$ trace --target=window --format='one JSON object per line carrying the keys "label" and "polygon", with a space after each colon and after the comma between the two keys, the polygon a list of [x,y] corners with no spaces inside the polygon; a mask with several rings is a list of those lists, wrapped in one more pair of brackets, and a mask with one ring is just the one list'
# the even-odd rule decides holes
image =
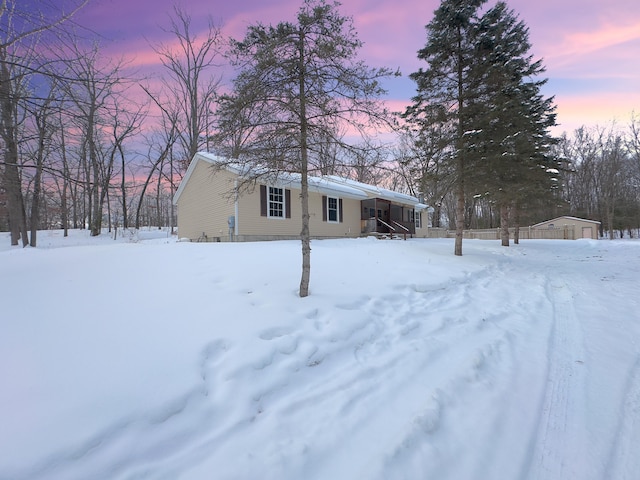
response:
{"label": "window", "polygon": [[410,220],[414,222],[415,226],[416,229],[421,228],[421,212],[416,211],[411,209],[410,214]]}
{"label": "window", "polygon": [[322,218],[324,222],[337,223],[343,223],[343,200],[335,197],[322,196]]}
{"label": "window", "polygon": [[278,187],[273,187],[264,185],[260,185],[260,215],[264,217],[273,218],[291,218],[291,192],[289,189],[285,189]]}
{"label": "window", "polygon": [[339,220],[338,199],[333,197],[327,197],[327,222],[338,222]]}
{"label": "window", "polygon": [[285,210],[285,202],[284,191],[282,188],[274,187],[268,187],[268,217],[272,217],[283,218]]}

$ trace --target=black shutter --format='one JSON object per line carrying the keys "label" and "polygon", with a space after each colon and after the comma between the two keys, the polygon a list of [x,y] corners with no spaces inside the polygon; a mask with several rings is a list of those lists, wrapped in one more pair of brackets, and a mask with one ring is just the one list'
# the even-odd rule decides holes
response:
{"label": "black shutter", "polygon": [[260,212],[261,216],[267,216],[267,187],[264,185],[260,185]]}
{"label": "black shutter", "polygon": [[291,218],[291,192],[289,189],[285,189],[285,214],[286,218]]}
{"label": "black shutter", "polygon": [[339,222],[342,223],[343,221],[343,200],[341,199],[338,200],[339,204]]}
{"label": "black shutter", "polygon": [[327,220],[327,196],[322,196],[322,211],[323,216],[322,220],[326,222]]}

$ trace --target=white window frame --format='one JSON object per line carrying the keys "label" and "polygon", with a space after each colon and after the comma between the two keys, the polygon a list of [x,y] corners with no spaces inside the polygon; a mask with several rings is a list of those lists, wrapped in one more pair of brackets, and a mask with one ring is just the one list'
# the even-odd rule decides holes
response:
{"label": "white window frame", "polygon": [[412,219],[414,223],[416,229],[422,228],[421,225],[422,224],[421,219],[421,212],[417,211],[415,209],[411,211],[412,213]]}
{"label": "white window frame", "polygon": [[[330,223],[339,223],[340,219],[339,210],[339,198],[327,196],[326,198],[327,222]],[[330,205],[331,200],[335,200],[335,208],[331,208]],[[335,210],[335,220],[331,220],[331,212]]]}
{"label": "white window frame", "polygon": [[[268,186],[267,189],[267,217],[277,219],[286,219],[286,202],[285,189],[280,187]],[[279,196],[283,200],[275,200],[273,196]],[[279,215],[274,215],[273,212],[279,212]]]}

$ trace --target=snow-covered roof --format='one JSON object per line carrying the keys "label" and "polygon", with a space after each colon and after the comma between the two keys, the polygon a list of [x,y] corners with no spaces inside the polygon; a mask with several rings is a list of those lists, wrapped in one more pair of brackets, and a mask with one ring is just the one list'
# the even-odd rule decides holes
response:
{"label": "snow-covered roof", "polygon": [[[418,210],[428,209],[427,205],[421,203],[416,197],[349,179],[336,176],[330,175],[320,177],[308,176],[308,191],[329,195],[362,200],[369,198],[379,198],[412,206]],[[198,152],[192,160],[174,197],[174,204],[177,202],[184,188],[199,161],[204,161],[212,165],[217,164],[231,172],[243,177],[263,177],[268,180],[275,186],[301,189],[301,174],[280,172],[274,173],[271,179],[268,171],[263,171],[253,168],[249,171],[247,167],[239,163],[234,163],[225,158],[217,156],[207,152]]]}
{"label": "snow-covered roof", "polygon": [[570,216],[562,216],[553,219],[538,223],[534,225],[531,226],[534,227],[550,223],[551,222],[556,222],[565,220],[568,221],[577,221],[591,223],[600,225],[598,224],[602,223],[598,221],[581,218]]}
{"label": "snow-covered roof", "polygon": [[337,183],[349,186],[366,192],[370,198],[380,198],[391,201],[401,203],[408,204],[413,206],[418,205],[422,205],[418,198],[410,195],[367,184],[350,179],[331,175],[326,177]]}

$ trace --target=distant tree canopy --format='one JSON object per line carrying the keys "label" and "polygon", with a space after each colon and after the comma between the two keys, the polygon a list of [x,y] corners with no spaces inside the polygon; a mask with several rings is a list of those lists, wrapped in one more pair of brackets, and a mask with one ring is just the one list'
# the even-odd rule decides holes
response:
{"label": "distant tree canopy", "polygon": [[[510,208],[514,211],[544,192],[549,192],[558,185],[553,179],[559,173],[550,151],[554,141],[548,129],[555,124],[553,99],[544,97],[539,90],[546,81],[539,78],[544,71],[541,61],[534,61],[529,53],[528,29],[502,1],[484,13],[480,10],[487,0],[443,0],[433,19],[427,26],[427,45],[417,53],[419,58],[428,64],[410,76],[417,84],[417,93],[403,115],[415,133],[417,155],[408,162],[415,162],[414,174],[427,177],[422,183],[445,182],[439,175],[454,176],[448,183],[455,186],[456,204],[455,226],[456,230],[455,255],[462,255],[462,229],[467,225],[469,206],[475,199],[484,197],[500,209],[503,232],[503,245],[509,245],[507,215]],[[427,152],[433,155],[432,159],[420,160],[420,154]],[[433,161],[443,166],[434,168]]]}
{"label": "distant tree canopy", "polygon": [[601,221],[602,234],[611,239],[627,236],[640,236],[640,124],[636,116],[632,116],[628,129],[622,129],[613,124],[607,127],[601,126],[590,128],[582,127],[576,130],[572,136],[563,135],[556,149],[558,158],[563,159],[566,165],[566,171],[561,187],[561,198],[565,205],[567,213],[572,215]]}

